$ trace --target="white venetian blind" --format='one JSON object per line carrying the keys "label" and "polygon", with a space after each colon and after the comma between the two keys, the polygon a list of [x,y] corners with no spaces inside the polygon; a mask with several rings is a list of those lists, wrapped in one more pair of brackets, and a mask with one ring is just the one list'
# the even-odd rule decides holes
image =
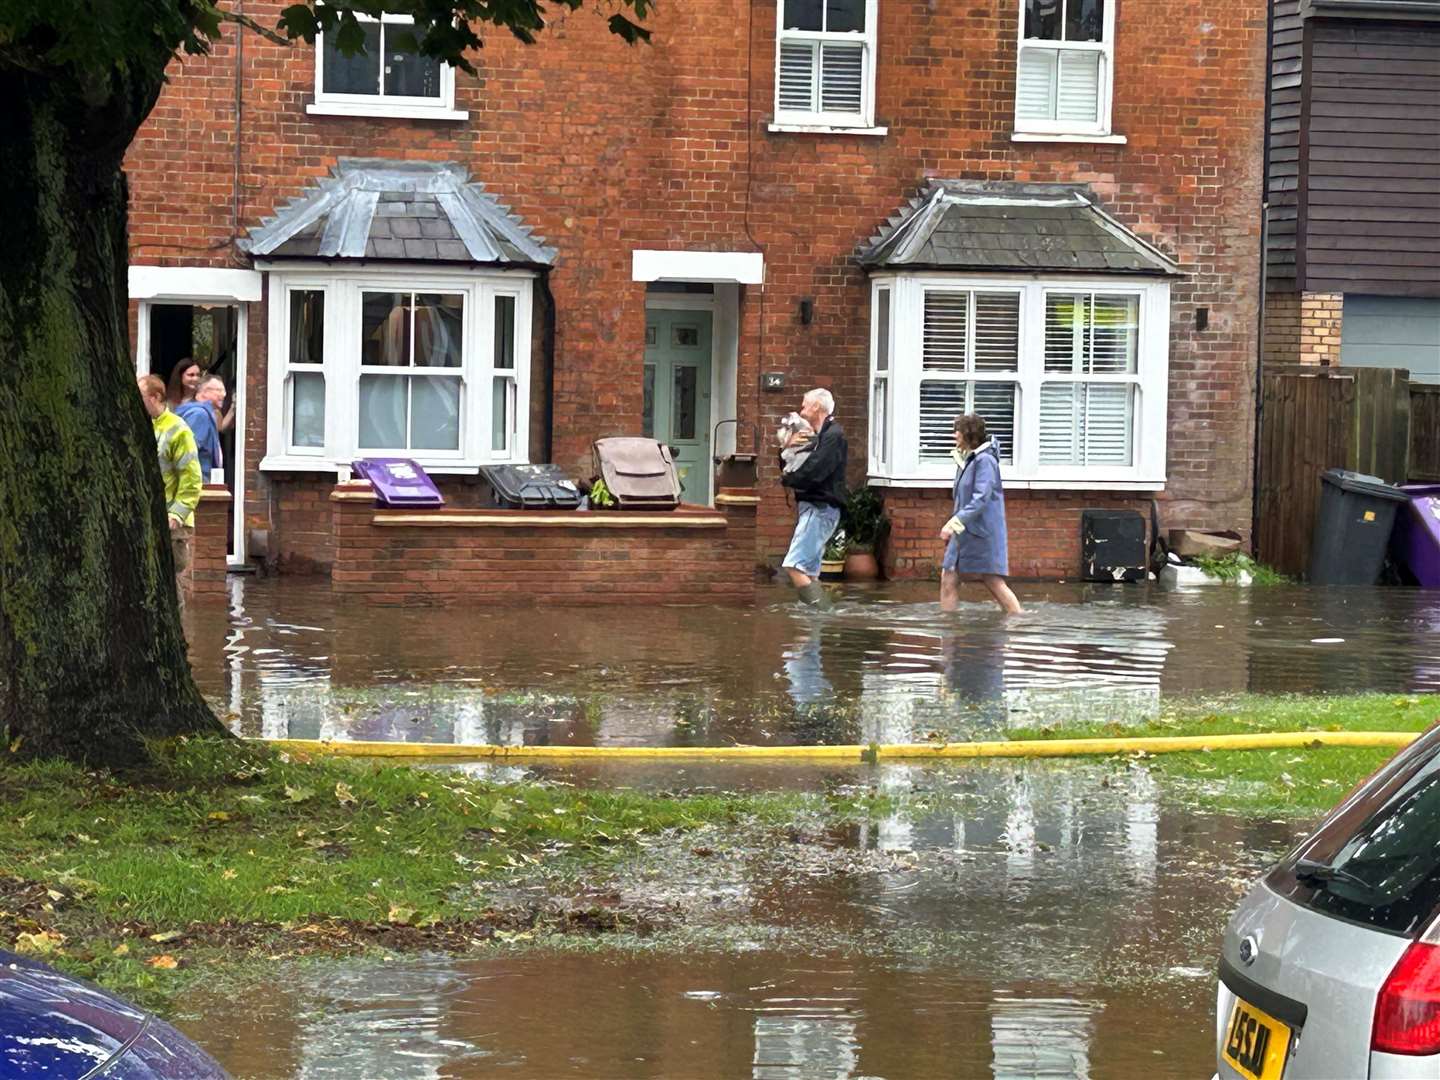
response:
{"label": "white venetian blind", "polygon": [[1018,119],[1045,122],[1059,122],[1094,125],[1100,122],[1102,55],[1099,51],[1031,46],[1021,48],[1017,74],[1016,113]]}
{"label": "white venetian blind", "polygon": [[1015,436],[1017,386],[1015,379],[972,379],[967,375],[1018,375],[1020,294],[941,290],[925,290],[922,336],[922,370],[928,375],[920,384],[919,446],[922,461],[947,461],[954,446],[953,425],[957,416],[972,412],[982,416],[999,444],[1003,459],[1011,457]]}
{"label": "white venetian blind", "polygon": [[791,40],[783,40],[780,45],[777,101],[779,109],[786,112],[863,115],[866,77],[865,44]]}

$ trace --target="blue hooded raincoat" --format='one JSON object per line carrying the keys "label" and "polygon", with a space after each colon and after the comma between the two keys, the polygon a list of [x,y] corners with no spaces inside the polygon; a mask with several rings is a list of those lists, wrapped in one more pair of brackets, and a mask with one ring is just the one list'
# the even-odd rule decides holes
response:
{"label": "blue hooded raincoat", "polygon": [[949,540],[942,565],[944,570],[965,574],[1008,575],[1008,558],[1006,522],[998,453],[993,442],[987,441],[974,451],[957,471],[953,489],[954,513],[964,526],[964,531]]}

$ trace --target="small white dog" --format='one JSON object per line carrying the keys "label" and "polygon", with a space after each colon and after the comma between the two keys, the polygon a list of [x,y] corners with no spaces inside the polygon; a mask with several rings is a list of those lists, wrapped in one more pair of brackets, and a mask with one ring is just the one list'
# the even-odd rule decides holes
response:
{"label": "small white dog", "polygon": [[782,472],[789,473],[799,467],[815,446],[814,431],[810,424],[796,412],[791,412],[782,421],[776,432],[777,443],[781,446]]}

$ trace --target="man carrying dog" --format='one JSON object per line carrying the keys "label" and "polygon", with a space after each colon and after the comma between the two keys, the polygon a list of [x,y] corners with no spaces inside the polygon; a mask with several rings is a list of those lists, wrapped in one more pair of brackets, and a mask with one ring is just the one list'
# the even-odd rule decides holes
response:
{"label": "man carrying dog", "polygon": [[818,580],[824,548],[836,529],[847,495],[845,480],[848,450],[845,434],[833,418],[834,400],[829,389],[817,388],[805,393],[799,412],[814,431],[814,448],[796,468],[782,474],[781,484],[793,491],[797,502],[798,518],[790,546],[782,564],[804,603],[821,610],[829,610],[832,602]]}

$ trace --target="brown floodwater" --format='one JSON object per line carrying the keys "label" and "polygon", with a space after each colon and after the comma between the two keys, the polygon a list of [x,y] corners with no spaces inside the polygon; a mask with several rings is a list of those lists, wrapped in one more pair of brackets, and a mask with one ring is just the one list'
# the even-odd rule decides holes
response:
{"label": "brown floodwater", "polygon": [[742,608],[578,609],[530,608],[380,609],[334,597],[324,584],[235,579],[229,604],[190,605],[192,659],[200,685],[240,732],[251,736],[547,744],[650,745],[906,741],[937,733],[959,739],[1029,724],[1152,716],[1164,697],[1255,692],[1325,693],[1440,690],[1440,593],[1420,590],[1204,587],[1173,591],[1144,586],[1029,585],[1019,588],[1030,613],[1006,620],[991,604],[969,603],[953,616],[940,614],[930,586],[904,585],[848,589],[836,614],[818,618],[798,610],[787,588],[758,588],[754,605]]}
{"label": "brown floodwater", "polygon": [[242,1079],[426,1080],[467,1077],[993,1077],[1190,1078],[1213,1070],[1214,974],[1220,931],[1247,883],[1297,837],[1298,824],[1200,813],[1150,773],[1119,762],[1041,762],[928,767],[889,765],[809,778],[820,786],[864,786],[893,797],[896,811],[884,820],[754,845],[718,830],[650,850],[596,888],[637,894],[684,912],[674,928],[645,938],[590,939],[564,948],[479,947],[472,955],[280,966],[271,982],[187,999],[178,1023]]}
{"label": "brown floodwater", "polygon": [[[721,831],[662,842],[591,888],[650,903],[674,917],[655,935],[481,946],[466,956],[277,965],[273,978],[238,988],[219,984],[186,1000],[177,1022],[243,1080],[433,1080],[490,1076],[642,1078],[1203,1077],[1213,1072],[1214,974],[1220,930],[1248,884],[1297,838],[1300,823],[1223,816],[1195,808],[1194,788],[1119,762],[1033,762],[825,767],[702,764],[596,765],[562,770],[460,765],[481,776],[674,790],[736,789],[873,790],[894,799],[895,812],[879,822],[755,841]],[[323,584],[234,579],[228,605],[194,603],[187,614],[197,679],[236,731],[252,736],[544,744],[655,745],[888,741],[982,736],[1022,724],[1152,717],[1166,698],[1236,694],[1440,691],[1440,595],[1417,590],[1029,585],[1018,590],[1030,613],[1008,620],[978,599],[942,616],[927,585],[848,589],[836,614],[815,618],[796,609],[787,590],[761,587],[749,608],[393,610],[336,600]],[[562,887],[544,877],[495,885],[497,901]]]}

